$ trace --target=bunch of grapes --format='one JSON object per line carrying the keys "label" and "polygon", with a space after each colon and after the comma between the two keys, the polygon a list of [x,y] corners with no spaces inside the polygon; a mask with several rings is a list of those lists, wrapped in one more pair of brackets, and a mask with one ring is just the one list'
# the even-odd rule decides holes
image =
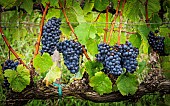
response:
{"label": "bunch of grapes", "polygon": [[[5,70],[9,69],[16,70],[16,69],[19,64],[19,62],[18,61],[14,62],[13,60],[8,60],[10,59],[6,60],[2,65],[1,63],[3,73],[4,75]],[[4,76],[4,85],[8,90],[10,85],[9,83],[6,76],[5,78]]]}
{"label": "bunch of grapes", "polygon": [[56,48],[56,46],[59,41],[61,33],[60,29],[61,21],[61,20],[54,17],[52,17],[52,18],[48,20],[48,21],[43,27],[43,32],[41,41],[42,43],[42,48],[41,53],[44,54],[42,53],[47,52],[51,55],[53,54]]}
{"label": "bunch of grapes", "polygon": [[128,72],[133,73],[136,69],[138,64],[136,59],[139,53],[139,51],[136,47],[135,49],[130,42],[126,42],[126,44],[123,44],[122,47],[122,62],[123,66],[126,70]]}
{"label": "bunch of grapes", "polygon": [[127,41],[125,44],[119,45],[110,46],[106,44],[102,44],[104,43],[98,45],[98,49],[99,53],[96,56],[96,60],[100,62],[102,62],[103,66],[104,66],[104,70],[102,70],[106,73],[112,74],[115,75],[121,75],[119,74],[123,73],[123,68],[125,68],[127,73],[128,72],[133,73],[136,69],[138,64],[136,59],[139,53],[138,49],[133,47],[131,43]]}
{"label": "bunch of grapes", "polygon": [[121,55],[120,51],[117,51],[117,47],[116,49],[114,45],[113,49],[108,52],[105,59],[105,65],[104,66],[105,70],[109,71],[106,73],[109,73],[115,75],[120,75],[123,71],[123,69],[121,63]]}
{"label": "bunch of grapes", "polygon": [[107,54],[110,50],[111,47],[105,43],[102,43],[98,45],[98,48],[99,54],[96,54],[96,57],[97,61],[102,62],[104,64],[106,63],[104,62]]}
{"label": "bunch of grapes", "polygon": [[[155,35],[151,30],[148,35],[148,41],[149,45],[154,49],[152,50],[160,54],[161,55],[165,54],[164,53],[164,41],[165,37],[157,36],[155,36]],[[158,33],[157,29],[155,32],[156,33]]]}
{"label": "bunch of grapes", "polygon": [[66,40],[62,42],[60,42],[58,43],[57,48],[58,51],[63,54],[64,62],[64,63],[67,67],[69,71],[70,69],[71,74],[72,72],[73,74],[78,72],[79,68],[79,61],[80,55],[84,54],[83,53],[82,49],[82,45],[78,42],[76,42],[72,40]]}

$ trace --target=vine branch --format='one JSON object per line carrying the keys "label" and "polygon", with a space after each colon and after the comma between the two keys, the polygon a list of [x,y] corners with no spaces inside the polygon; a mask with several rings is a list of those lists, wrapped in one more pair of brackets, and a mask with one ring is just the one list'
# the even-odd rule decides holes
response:
{"label": "vine branch", "polygon": [[102,42],[106,43],[107,34],[108,30],[108,14],[109,6],[107,6],[106,13],[106,25],[104,31],[105,31],[104,36],[104,41]]}
{"label": "vine branch", "polygon": [[[75,37],[75,40],[78,40],[78,38],[74,31],[73,27],[72,26],[69,21],[64,8],[62,5],[62,2],[61,4],[60,0],[59,1],[59,5],[63,13],[67,23],[69,26],[71,30]],[[87,59],[91,61],[90,57],[89,57],[85,48],[84,45],[82,47],[84,55],[85,55]]]}
{"label": "vine branch", "polygon": [[25,66],[28,70],[29,68],[22,60],[19,56],[11,46],[8,41],[3,32],[1,26],[0,28],[0,32],[2,36],[2,37],[6,44],[8,48],[14,55],[18,60],[19,62],[20,60],[21,65],[22,63],[24,67]]}
{"label": "vine branch", "polygon": [[118,4],[116,8],[116,12],[113,20],[112,21],[111,25],[110,34],[108,40],[107,44],[108,43],[109,44],[111,39],[114,28],[115,23],[118,16],[118,13],[120,4],[120,0],[118,0]]}
{"label": "vine branch", "polygon": [[126,2],[126,0],[124,0],[122,6],[122,8],[120,12],[120,22],[119,27],[118,40],[117,44],[120,45],[121,33],[122,27],[123,15],[122,17],[123,14],[124,6]]}
{"label": "vine branch", "polygon": [[34,58],[38,53],[40,44],[41,38],[43,31],[44,21],[48,8],[50,5],[49,1],[47,4],[46,2],[46,7],[43,13],[43,15],[41,21],[40,28],[40,32],[35,46],[36,48],[35,52],[34,53]]}
{"label": "vine branch", "polygon": [[[128,101],[136,101],[138,100],[144,95],[158,92],[162,94],[170,94],[170,81],[165,79],[160,74],[156,76],[155,77],[154,73],[150,76],[146,77],[145,81],[140,84],[138,88],[138,89],[134,95],[123,96],[120,92],[113,92],[109,94],[100,95],[96,92],[89,86],[87,84],[83,83],[83,79],[79,81],[71,83],[70,85],[63,86],[62,89],[63,94],[62,96],[63,98],[67,98],[69,96],[73,96],[82,99],[89,100],[95,102],[111,102]],[[58,88],[51,85],[47,87],[43,85],[42,81],[38,82],[37,87],[28,88],[21,93],[17,93],[15,92],[11,93],[11,91],[7,97],[7,101],[21,100],[42,99],[58,99]],[[150,78],[151,76],[152,80],[150,82]]]}
{"label": "vine branch", "polygon": [[148,28],[150,26],[149,22],[148,13],[148,0],[146,0],[145,3],[145,11],[146,15],[145,16],[146,20],[145,20]]}

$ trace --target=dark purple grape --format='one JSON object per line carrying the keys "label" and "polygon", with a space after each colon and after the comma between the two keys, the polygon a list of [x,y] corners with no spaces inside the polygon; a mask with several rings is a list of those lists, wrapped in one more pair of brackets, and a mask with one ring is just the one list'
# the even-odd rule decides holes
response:
{"label": "dark purple grape", "polygon": [[80,55],[84,54],[83,53],[82,49],[82,45],[78,42],[76,42],[72,40],[66,40],[62,42],[59,42],[57,45],[57,50],[61,53],[63,54],[64,62],[64,63],[67,67],[69,71],[70,69],[70,72],[74,74],[78,72],[79,68],[79,63]]}
{"label": "dark purple grape", "polygon": [[[164,55],[165,54],[164,51],[164,41],[165,37],[157,36],[151,31],[150,31],[148,35],[148,42],[151,47],[152,47],[153,51],[154,51],[160,54],[160,55]],[[155,29],[155,33],[158,33],[160,31],[156,30]]]}
{"label": "dark purple grape", "polygon": [[[8,60],[10,59],[6,60],[2,65],[1,63],[2,68],[2,72],[4,75],[5,70],[9,69],[16,70],[16,69],[19,64],[19,62],[18,61],[14,62],[13,60]],[[6,76],[5,78],[4,76],[4,87],[8,89],[9,89],[10,84],[9,83]]]}
{"label": "dark purple grape", "polygon": [[61,32],[59,29],[60,29],[61,21],[59,18],[52,17],[52,18],[48,20],[48,21],[43,27],[43,32],[41,41],[42,45],[41,55],[42,54],[45,52],[49,53],[51,55],[53,54],[56,48],[57,43],[58,43],[60,38]]}

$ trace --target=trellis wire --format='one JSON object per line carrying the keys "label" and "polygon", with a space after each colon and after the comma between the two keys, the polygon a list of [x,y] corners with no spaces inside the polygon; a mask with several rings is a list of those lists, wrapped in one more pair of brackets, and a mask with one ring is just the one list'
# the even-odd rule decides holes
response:
{"label": "trellis wire", "polygon": [[[30,26],[33,27],[39,27],[39,23],[33,23],[21,22],[17,23],[5,22],[0,22],[2,28],[19,28],[19,25],[24,24],[24,25],[28,25],[30,28]],[[97,28],[104,28],[105,26],[105,22],[96,22],[98,23],[94,22],[80,22],[83,23],[90,23],[94,25],[95,24]],[[146,24],[132,23],[126,23],[126,22],[122,24],[126,25],[126,26],[122,28],[128,27],[137,26],[143,25],[147,25]],[[163,24],[170,25],[170,22],[165,22],[161,23],[146,23],[152,25],[156,25]],[[60,26],[64,28],[67,27],[67,23],[66,22],[62,22],[63,25],[62,26]],[[69,22],[72,24],[81,24],[78,22]],[[169,26],[161,26],[161,28],[166,28]],[[7,25],[6,26],[2,24],[10,24],[9,26]],[[119,25],[119,23],[117,22],[114,24]],[[115,26],[115,28],[120,28],[117,26]],[[12,25],[16,25],[17,26],[12,26]],[[111,24],[111,22],[108,23]],[[64,25],[65,24],[65,27]]]}

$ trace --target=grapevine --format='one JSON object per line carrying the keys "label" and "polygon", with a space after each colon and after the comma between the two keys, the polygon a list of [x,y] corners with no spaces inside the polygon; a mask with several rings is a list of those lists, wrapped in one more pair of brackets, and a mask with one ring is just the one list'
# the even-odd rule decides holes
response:
{"label": "grapevine", "polygon": [[[19,64],[19,62],[18,61],[14,62],[13,60],[8,60],[10,59],[6,60],[2,65],[1,63],[3,74],[5,73],[5,70],[9,69],[16,70],[16,69]],[[7,79],[7,77],[4,77],[4,85],[8,90],[10,85],[10,84]]]}

